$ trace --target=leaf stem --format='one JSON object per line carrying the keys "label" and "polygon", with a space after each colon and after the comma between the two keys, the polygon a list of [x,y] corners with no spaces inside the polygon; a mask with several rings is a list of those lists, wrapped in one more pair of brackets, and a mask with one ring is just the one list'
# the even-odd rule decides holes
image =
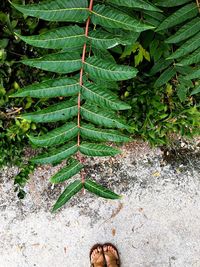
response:
{"label": "leaf stem", "polygon": [[[79,82],[81,88],[83,84],[83,72],[84,74],[83,64],[85,63],[86,51],[87,47],[87,43],[85,43],[83,47],[82,58],[82,67],[80,71],[80,77]],[[78,116],[77,120],[78,128],[82,127],[81,126],[81,113],[80,115],[81,107],[81,92],[79,92],[78,97]],[[86,38],[88,37],[90,21],[90,16],[89,16],[86,22],[85,33]],[[88,8],[90,12],[91,12],[93,8],[93,4],[94,0],[90,0],[89,8]],[[82,171],[81,174],[82,183],[84,183],[85,179],[85,172]],[[82,162],[83,162],[83,158],[81,156],[79,152],[78,151],[78,156],[77,156],[79,161]],[[79,131],[78,136],[77,145],[80,146],[80,141],[81,143],[80,137],[80,133]]]}

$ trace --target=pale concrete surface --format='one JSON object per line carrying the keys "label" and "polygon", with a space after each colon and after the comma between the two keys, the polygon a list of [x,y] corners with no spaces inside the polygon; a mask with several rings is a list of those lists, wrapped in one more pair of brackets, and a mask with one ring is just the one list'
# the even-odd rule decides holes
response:
{"label": "pale concrete surface", "polygon": [[19,201],[13,192],[12,176],[17,172],[16,168],[6,169],[0,175],[0,267],[89,267],[89,250],[96,243],[113,242],[119,249],[123,267],[200,267],[200,164],[199,151],[184,150],[171,153],[166,157],[160,149],[151,149],[145,144],[136,143],[124,149],[124,154],[113,159],[100,159],[88,162],[88,170],[95,179],[124,195],[122,201],[111,201],[100,199],[87,193],[86,195],[79,195],[71,200],[69,204],[54,216],[49,211],[63,186],[52,189],[48,181],[49,176],[57,169],[46,166],[38,169],[27,186],[27,196],[23,203]]}

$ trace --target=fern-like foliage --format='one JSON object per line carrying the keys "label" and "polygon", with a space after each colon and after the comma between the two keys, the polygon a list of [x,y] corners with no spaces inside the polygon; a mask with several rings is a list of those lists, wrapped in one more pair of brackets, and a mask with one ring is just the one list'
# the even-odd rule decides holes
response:
{"label": "fern-like foliage", "polygon": [[[113,156],[121,152],[117,149],[107,145],[102,142],[124,142],[130,139],[120,133],[120,129],[126,129],[130,128],[118,114],[118,110],[125,110],[131,108],[126,104],[121,102],[111,90],[113,83],[116,87],[116,82],[134,78],[137,74],[137,68],[125,65],[118,65],[110,53],[111,49],[119,45],[130,45],[141,32],[156,28],[150,23],[144,23],[140,18],[140,12],[144,10],[158,14],[161,10],[150,2],[141,0],[132,1],[110,0],[105,1],[81,0],[52,0],[30,5],[11,4],[26,16],[33,16],[43,20],[58,22],[65,22],[66,26],[59,27],[37,36],[23,36],[15,34],[26,43],[36,47],[52,50],[48,55],[38,58],[22,60],[22,64],[59,74],[59,78],[29,85],[20,92],[16,93],[12,97],[55,98],[61,97],[65,99],[42,110],[31,113],[23,114],[22,118],[38,123],[48,123],[62,121],[63,125],[42,136],[29,136],[31,143],[39,147],[49,148],[47,152],[30,160],[36,164],[56,164],[67,158],[67,165],[50,179],[53,184],[64,182],[80,172],[81,178],[69,184],[54,205],[53,212],[62,206],[74,195],[84,188],[89,191],[101,197],[117,200],[120,196],[105,188],[88,178],[84,171],[83,156]],[[189,17],[193,18],[196,14],[195,8]],[[160,29],[166,28],[165,23]]]}
{"label": "fern-like foliage", "polygon": [[[157,38],[153,40],[150,46],[151,55],[155,55],[154,60],[154,65],[150,71],[150,76],[160,74],[155,83],[155,87],[160,87],[166,84],[174,81],[177,94],[181,102],[185,101],[188,95],[191,96],[200,92],[199,85],[195,86],[194,79],[199,79],[200,75],[199,71],[200,67],[200,5],[199,1],[185,0],[170,0],[166,1],[160,0],[153,0],[154,4],[158,7],[163,10],[163,13],[145,11],[144,15],[146,22],[156,27],[155,32]],[[163,49],[169,53],[163,53],[158,47],[164,44]]]}

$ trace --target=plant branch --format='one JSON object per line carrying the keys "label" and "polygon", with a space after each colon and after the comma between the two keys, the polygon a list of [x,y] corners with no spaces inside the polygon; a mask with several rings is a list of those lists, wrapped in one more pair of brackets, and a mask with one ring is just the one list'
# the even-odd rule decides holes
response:
{"label": "plant branch", "polygon": [[[82,67],[80,71],[80,78],[79,83],[81,88],[83,84],[83,74],[84,70],[83,69],[83,65],[85,61],[87,45],[87,43],[85,43],[83,47],[82,58]],[[81,118],[80,112],[81,106],[81,92],[79,92],[78,97],[78,124],[78,128],[80,128]],[[90,21],[90,16],[89,16],[86,22],[85,33],[86,38],[88,37]],[[93,6],[93,1],[95,0],[90,0],[89,8],[88,8],[91,13]],[[81,175],[82,183],[84,183],[85,177],[85,172],[83,171],[82,170]],[[83,162],[83,158],[81,156],[79,152],[78,155],[78,160],[81,162]],[[80,133],[79,131],[78,136],[77,145],[80,146]]]}
{"label": "plant branch", "polygon": [[200,14],[200,4],[199,0],[196,0],[196,3]]}

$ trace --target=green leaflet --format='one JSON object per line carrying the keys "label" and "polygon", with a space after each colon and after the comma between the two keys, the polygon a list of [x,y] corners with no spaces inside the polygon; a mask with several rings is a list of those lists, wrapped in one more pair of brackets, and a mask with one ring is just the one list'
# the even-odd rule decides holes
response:
{"label": "green leaflet", "polygon": [[114,128],[125,129],[129,130],[129,128],[125,123],[124,121],[118,118],[118,116],[112,113],[108,110],[103,111],[96,107],[88,104],[86,104],[81,107],[81,114],[83,118],[97,125],[104,126],[110,128]]}
{"label": "green leaflet", "polygon": [[186,42],[179,48],[169,57],[167,58],[170,59],[176,59],[186,55],[192,52],[198,48],[199,46],[200,48],[200,32],[195,35],[195,36],[191,38]]}
{"label": "green leaflet", "polygon": [[118,100],[117,96],[108,90],[106,90],[99,86],[93,83],[86,82],[82,87],[82,94],[85,99],[91,101],[89,102],[94,102],[98,105],[103,107],[110,108],[114,110],[123,110],[130,109],[131,107],[123,102]]}
{"label": "green leaflet", "polygon": [[119,199],[122,197],[118,195],[104,187],[98,184],[92,180],[88,179],[87,179],[84,184],[84,188],[93,193],[101,197],[108,199]]}
{"label": "green leaflet", "polygon": [[186,86],[182,84],[179,84],[176,89],[177,90],[177,94],[181,102],[184,102],[186,100],[187,96],[187,92],[188,90]]}
{"label": "green leaflet", "polygon": [[32,16],[40,18],[44,20],[53,21],[62,21],[67,22],[65,21],[74,22],[81,22],[86,20],[89,14],[88,7],[88,1],[86,0],[50,0],[52,1],[47,1],[42,3],[31,5],[20,5],[12,3],[13,6],[18,10],[24,14],[30,16]]}
{"label": "green leaflet", "polygon": [[101,4],[102,5],[95,5],[93,9],[91,18],[93,23],[96,24],[107,27],[112,28],[117,28],[139,32],[150,29],[153,29],[154,27],[145,24],[118,10]]}
{"label": "green leaflet", "polygon": [[185,57],[180,61],[176,64],[179,65],[189,65],[193,64],[198,63],[200,62],[200,48],[198,49],[191,54],[190,54],[186,57]]}
{"label": "green leaflet", "polygon": [[47,153],[40,155],[31,159],[31,162],[38,164],[46,164],[59,163],[63,160],[66,159],[74,154],[78,151],[77,143],[75,142],[70,142],[72,143],[68,143],[68,144],[56,149],[53,149]]}
{"label": "green leaflet", "polygon": [[194,18],[198,13],[198,9],[196,3],[191,3],[187,5],[180,8],[180,9],[170,16],[163,21],[156,30],[157,31],[161,31],[167,29],[184,22],[189,19],[192,18]]}
{"label": "green leaflet", "polygon": [[164,70],[173,63],[173,60],[166,60],[163,58],[160,59],[156,62],[155,62],[153,67],[151,69],[149,73],[149,75],[153,76],[154,75],[159,72],[163,71]]}
{"label": "green leaflet", "polygon": [[126,136],[124,135],[121,135],[118,131],[105,129],[100,129],[95,127],[91,125],[86,124],[82,124],[80,128],[80,133],[82,137],[87,138],[91,140],[103,141],[120,142],[127,142],[131,140]]}
{"label": "green leaflet", "polygon": [[101,30],[95,30],[91,32],[90,31],[88,38],[89,39],[88,42],[90,44],[94,47],[100,49],[109,49],[116,46],[120,44],[127,44],[127,41],[124,36],[124,39],[123,37],[123,36],[117,36],[105,31]]}
{"label": "green leaflet", "polygon": [[68,165],[62,169],[53,176],[51,177],[50,182],[54,184],[60,183],[65,181],[69,179],[73,176],[80,172],[81,169],[83,169],[83,165],[78,161],[74,159],[70,160]]}
{"label": "green leaflet", "polygon": [[54,122],[62,120],[66,120],[75,116],[78,114],[78,110],[76,102],[70,103],[70,101],[64,101],[66,102],[61,102],[50,107],[42,110],[31,113],[23,114],[22,117],[23,118],[27,120],[29,120],[33,122],[40,122],[45,123],[50,122]]}
{"label": "green leaflet", "polygon": [[72,48],[75,46],[79,46],[84,44],[86,39],[85,36],[83,28],[78,27],[80,26],[74,25],[76,26],[71,26],[58,28],[48,31],[39,35],[33,36],[23,36],[16,34],[19,38],[20,38],[25,42],[33,46],[52,49],[59,49]]}
{"label": "green leaflet", "polygon": [[69,73],[80,70],[82,66],[82,63],[79,55],[70,54],[65,52],[63,53],[56,53],[45,56],[40,58],[23,60],[22,63],[29,66],[38,68],[44,70],[64,74]]}
{"label": "green leaflet", "polygon": [[156,0],[154,4],[162,7],[173,7],[185,4],[186,3],[188,3],[192,1],[193,0],[166,0],[168,1],[164,0]]}
{"label": "green leaflet", "polygon": [[165,84],[169,81],[175,76],[176,72],[176,71],[173,66],[171,67],[170,67],[164,71],[156,81],[154,85],[156,87],[160,87]]}
{"label": "green leaflet", "polygon": [[81,181],[80,180],[76,180],[78,181],[75,181],[68,186],[66,188],[60,196],[57,201],[54,205],[52,211],[53,212],[54,212],[60,208],[73,196],[80,191],[83,187],[83,185]]}
{"label": "green leaflet", "polygon": [[192,96],[193,95],[200,93],[200,86],[197,86],[191,93],[190,95]]}
{"label": "green leaflet", "polygon": [[136,76],[138,71],[134,68],[132,67],[114,64],[114,63],[100,59],[96,57],[91,57],[86,60],[86,61],[84,65],[84,70],[91,76],[89,77],[103,79],[113,81],[125,80],[130,79]]}
{"label": "green leaflet", "polygon": [[36,98],[48,98],[66,96],[70,96],[77,95],[80,90],[80,86],[77,80],[72,78],[57,78],[59,79],[55,79],[46,81],[39,83],[35,83],[24,88],[23,89],[23,90],[12,95],[10,96],[13,97],[26,97],[28,96]]}
{"label": "green leaflet", "polygon": [[191,21],[186,24],[177,31],[174,35],[169,37],[166,41],[166,43],[177,43],[187,39],[192,36],[196,34],[196,33],[200,31],[200,18],[198,17],[196,18],[195,18]]}
{"label": "green leaflet", "polygon": [[79,149],[82,154],[89,156],[114,156],[120,153],[121,153],[121,151],[115,148],[114,148],[100,144],[90,143],[82,142],[79,148]]}
{"label": "green leaflet", "polygon": [[195,71],[190,74],[188,74],[186,78],[189,79],[199,79],[200,77],[200,69],[196,69],[198,70],[193,70]]}
{"label": "green leaflet", "polygon": [[41,136],[36,137],[30,136],[29,137],[30,140],[34,145],[42,147],[49,147],[54,145],[58,145],[64,143],[72,138],[73,138],[78,135],[78,131],[79,131],[76,124],[74,123],[69,123],[57,128],[56,128],[48,133]]}
{"label": "green leaflet", "polygon": [[143,0],[125,0],[127,1],[121,0],[108,0],[106,1],[120,6],[124,6],[126,7],[142,9],[152,11],[160,11],[158,12],[162,11],[160,9],[156,7],[152,4],[147,1]]}

